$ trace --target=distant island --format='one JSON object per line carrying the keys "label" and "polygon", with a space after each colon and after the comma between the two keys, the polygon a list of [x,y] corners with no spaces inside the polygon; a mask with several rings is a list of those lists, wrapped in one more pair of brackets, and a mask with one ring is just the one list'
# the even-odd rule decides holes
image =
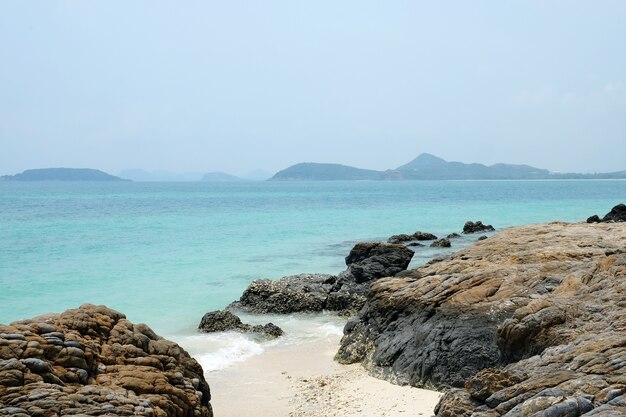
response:
{"label": "distant island", "polygon": [[270,180],[277,181],[305,180],[310,181],[345,180],[518,180],[541,179],[626,179],[626,171],[607,173],[588,174],[570,173],[554,173],[547,170],[525,165],[505,164],[501,163],[489,166],[476,163],[449,162],[441,158],[427,153],[423,153],[410,162],[397,168],[384,171],[369,170],[338,164],[316,163],[300,163],[289,167],[276,173]]}
{"label": "distant island", "polygon": [[15,175],[0,176],[0,181],[83,181],[100,181],[98,182],[130,181],[116,176],[111,175],[99,170],[83,168],[79,169],[73,168],[45,168],[41,169],[31,169]]}
{"label": "distant island", "polygon": [[202,177],[201,181],[206,182],[240,182],[247,181],[249,180],[222,172],[211,172],[206,174]]}

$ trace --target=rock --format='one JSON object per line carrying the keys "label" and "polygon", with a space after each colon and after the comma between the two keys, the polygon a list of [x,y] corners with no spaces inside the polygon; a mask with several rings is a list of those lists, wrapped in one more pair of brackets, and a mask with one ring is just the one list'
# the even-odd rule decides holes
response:
{"label": "rock", "polygon": [[601,221],[601,220],[598,215],[594,215],[587,218],[586,222],[589,223],[600,223]]}
{"label": "rock", "polygon": [[198,329],[205,333],[227,331],[239,331],[251,333],[260,333],[273,338],[279,337],[284,334],[283,330],[272,323],[252,326],[252,325],[242,323],[241,319],[230,311],[224,310],[206,313],[201,320]]}
{"label": "rock", "polygon": [[451,243],[449,239],[445,238],[444,238],[437,240],[430,245],[430,247],[436,247],[447,248],[451,247]]}
{"label": "rock", "polygon": [[406,246],[411,247],[421,247],[425,246],[425,245],[418,242],[410,242],[406,244]]}
{"label": "rock", "polygon": [[384,277],[392,276],[408,267],[414,252],[402,245],[397,244],[375,243],[357,243],[346,258],[345,261],[349,271],[354,277],[357,283],[360,283]]}
{"label": "rock", "polygon": [[482,235],[478,237],[477,240],[479,241],[486,240],[488,237],[486,235]]}
{"label": "rock", "polygon": [[605,215],[601,220],[598,215],[594,215],[590,217],[585,221],[588,223],[617,222],[626,222],[626,205],[620,203],[612,208],[610,212]]}
{"label": "rock", "polygon": [[438,238],[434,234],[418,231],[412,234],[401,234],[392,236],[388,239],[387,243],[393,244],[404,243],[402,242],[413,241],[435,240]]}
{"label": "rock", "polygon": [[626,302],[623,296],[626,292],[626,223],[585,224],[550,223],[506,229],[485,241],[417,269],[401,272],[394,277],[377,280],[371,286],[366,303],[357,316],[347,323],[336,359],[343,363],[361,362],[373,374],[395,382],[442,389],[456,387],[444,395],[436,411],[437,417],[447,416],[488,417],[626,415]]}
{"label": "rock", "polygon": [[337,275],[321,274],[304,274],[289,276],[276,280],[263,279],[253,281],[243,293],[238,302],[232,304],[231,308],[239,308],[249,312],[260,313],[275,313],[282,314],[298,312],[318,312],[324,310],[332,311],[347,315],[355,314],[363,305],[371,281],[383,277],[392,276],[407,268],[414,253],[403,245],[380,243],[357,243],[346,258],[347,270]]}
{"label": "rock", "polygon": [[79,308],[0,326],[0,415],[29,416],[67,415],[174,416],[213,417],[209,388],[200,365],[175,343],[161,338],[144,325],[135,325],[127,320],[123,314],[105,307],[86,304]]}
{"label": "rock", "polygon": [[495,228],[491,225],[485,225],[480,221],[473,222],[471,221],[467,221],[464,226],[463,229],[463,233],[466,234],[485,232],[490,232],[495,231]]}
{"label": "rock", "polygon": [[447,239],[451,239],[460,238],[461,236],[460,234],[456,233],[452,233],[448,235],[447,234]]}

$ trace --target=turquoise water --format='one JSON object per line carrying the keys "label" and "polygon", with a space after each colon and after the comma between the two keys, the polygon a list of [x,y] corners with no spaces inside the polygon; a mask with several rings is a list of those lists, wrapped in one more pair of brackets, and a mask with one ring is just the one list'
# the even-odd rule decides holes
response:
{"label": "turquoise water", "polygon": [[[553,220],[580,221],[595,213],[603,215],[614,205],[626,200],[626,181],[468,181],[408,182],[175,183],[0,183],[0,322],[4,323],[49,312],[59,312],[86,302],[104,304],[123,312],[133,321],[146,322],[162,334],[190,334],[206,311],[222,308],[237,298],[251,280],[263,277],[276,277],[303,272],[338,272],[344,268],[343,259],[355,241],[381,239],[393,234],[419,230],[442,234],[461,231],[464,221],[480,219],[498,228]],[[434,254],[428,249],[419,249],[413,264],[418,264]]]}

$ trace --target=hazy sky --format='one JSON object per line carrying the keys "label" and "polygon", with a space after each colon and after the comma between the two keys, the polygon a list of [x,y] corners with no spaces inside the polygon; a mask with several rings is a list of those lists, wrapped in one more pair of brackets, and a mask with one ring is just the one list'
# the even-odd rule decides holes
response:
{"label": "hazy sky", "polygon": [[130,168],[207,172],[219,170],[240,174],[256,168],[274,171],[302,161],[335,162],[375,169],[395,167],[426,151],[452,161],[525,163],[558,171],[609,171],[626,169],[626,1],[363,1],[119,1],[4,1],[0,2],[0,174],[11,174],[28,168],[57,166],[98,168],[114,173]]}

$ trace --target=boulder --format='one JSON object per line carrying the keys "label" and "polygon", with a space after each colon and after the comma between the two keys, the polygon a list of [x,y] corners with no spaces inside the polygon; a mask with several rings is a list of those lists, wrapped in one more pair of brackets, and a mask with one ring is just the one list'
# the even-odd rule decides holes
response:
{"label": "boulder", "polygon": [[491,225],[486,225],[481,222],[483,221],[479,221],[473,222],[468,220],[463,227],[463,233],[466,234],[476,233],[489,232],[495,231],[495,228]]}
{"label": "boulder", "polygon": [[249,333],[259,333],[274,338],[284,335],[283,329],[271,323],[263,325],[251,325],[242,323],[241,319],[232,312],[226,310],[207,312],[203,317],[198,327],[199,330],[206,333],[226,331],[239,331]]}
{"label": "boulder", "polygon": [[337,275],[321,274],[303,274],[284,277],[278,280],[262,279],[253,281],[243,293],[238,302],[233,303],[231,307],[254,313],[275,313],[282,314],[298,312],[318,312],[324,310],[337,312],[344,315],[354,314],[363,306],[370,282],[381,277],[392,276],[408,267],[414,252],[403,245],[380,243],[357,243],[346,258],[347,270]]}
{"label": "boulder", "polygon": [[460,238],[461,236],[460,234],[456,233],[452,233],[446,236],[447,239],[451,239]]}
{"label": "boulder", "polygon": [[610,212],[605,215],[602,219],[597,215],[590,216],[586,221],[588,223],[616,222],[626,222],[626,205],[620,203],[612,208]]}
{"label": "boulder", "polygon": [[122,314],[106,307],[86,304],[79,308],[0,326],[0,415],[29,416],[54,416],[58,415],[175,416],[212,417],[210,390],[200,365],[183,349],[175,343],[157,336],[147,325],[130,323]]}
{"label": "boulder", "polygon": [[480,243],[422,267],[375,281],[359,314],[348,322],[336,358],[343,363],[361,362],[373,374],[401,384],[452,389],[444,395],[436,411],[436,416],[511,417],[534,416],[626,415],[626,378],[626,303],[623,296],[626,292],[626,223],[585,224],[551,223],[509,228]]}
{"label": "boulder", "polygon": [[437,240],[430,245],[430,247],[434,247],[447,248],[451,247],[451,243],[449,239],[446,238],[442,238],[442,239]]}

